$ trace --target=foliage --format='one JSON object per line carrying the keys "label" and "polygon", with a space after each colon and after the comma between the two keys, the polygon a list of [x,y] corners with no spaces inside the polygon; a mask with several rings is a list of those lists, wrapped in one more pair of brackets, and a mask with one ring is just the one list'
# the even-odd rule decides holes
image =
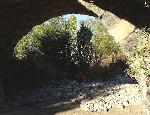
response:
{"label": "foliage", "polygon": [[41,55],[40,47],[41,49],[41,43],[40,39],[42,38],[43,34],[43,30],[42,26],[36,26],[35,28],[34,26],[33,32],[28,33],[26,36],[25,36],[19,41],[14,49],[14,53],[15,57],[19,59],[20,60],[27,58],[29,55],[35,54],[39,54],[40,53]]}
{"label": "foliage", "polygon": [[[41,25],[38,25],[33,28],[31,32],[30,32],[20,40],[19,41],[14,49],[14,56],[18,59],[20,60],[27,59],[27,57],[32,57],[34,55],[40,55],[44,53],[41,50],[42,46],[41,44],[43,39],[44,39],[48,36],[52,36],[52,33],[60,33],[58,32],[63,33],[64,30],[65,32],[64,24],[62,20],[64,20],[60,17],[56,17],[58,18],[52,18],[49,22],[48,20],[45,24]],[[54,39],[54,36],[53,37]]]}
{"label": "foliage", "polygon": [[76,39],[77,35],[77,20],[76,16],[72,15],[73,16],[70,16],[66,23],[66,28],[69,33],[70,33],[71,37],[69,41],[70,43],[71,57],[71,59],[73,63],[77,63],[77,48],[76,50],[77,44],[77,37]]}
{"label": "foliage", "polygon": [[150,31],[145,30],[147,29],[143,29],[141,30],[136,30],[136,33],[137,31],[135,38],[134,36],[134,41],[136,41],[136,45],[133,46],[130,50],[131,53],[130,54],[128,58],[128,62],[129,66],[128,74],[133,77],[135,77],[139,84],[142,96],[142,108],[144,112],[148,109],[146,109],[147,104],[146,106],[147,98],[147,83],[146,85],[147,79],[150,75],[150,33],[149,33]]}
{"label": "foliage", "polygon": [[113,53],[113,52],[116,53],[120,51],[118,50],[120,50],[118,45],[113,41],[111,36],[106,33],[104,33],[99,36],[94,36],[94,38],[92,40],[93,46],[96,48],[94,48],[96,52],[96,54],[99,58],[100,57],[105,54],[105,55],[109,55]]}
{"label": "foliage", "polygon": [[[107,30],[102,23],[100,19],[94,18],[95,19],[91,18],[93,19],[85,20],[83,21],[86,26],[90,28],[93,34],[93,36],[97,36],[102,34],[103,33],[107,33],[108,35]],[[82,23],[82,22],[81,21],[81,23]]]}
{"label": "foliage", "polygon": [[92,38],[92,34],[93,35],[90,29],[91,28],[89,28],[84,25],[84,23],[82,23],[80,29],[77,33],[77,37],[78,53],[78,63],[81,71],[86,71],[90,64],[92,57],[92,44],[90,42]]}
{"label": "foliage", "polygon": [[135,41],[137,41],[137,44],[130,49],[132,53],[130,55],[128,59],[129,59],[128,62],[128,63],[130,66],[130,71],[129,69],[128,74],[132,75],[133,76],[140,76],[144,74],[144,75],[149,76],[150,74],[150,56],[149,58],[150,52],[150,34],[148,31],[147,33],[145,29],[141,29],[143,30],[138,30],[137,32],[137,36],[135,37],[134,38]]}
{"label": "foliage", "polygon": [[77,20],[76,16],[72,15],[72,17],[71,15],[66,24],[67,28],[67,30],[71,35],[74,40],[76,38],[77,26]]}
{"label": "foliage", "polygon": [[77,33],[77,36],[78,42],[81,46],[85,46],[88,41],[89,43],[93,35],[90,28],[84,25],[84,23],[82,23],[80,29]]}
{"label": "foliage", "polygon": [[97,66],[95,67],[100,68],[100,66],[106,67],[104,66],[107,66],[108,67],[111,61],[107,61],[106,63],[103,63],[104,60],[109,60],[107,59],[111,60],[108,58],[112,57],[112,62],[114,63],[120,58],[122,59],[123,58],[123,54],[119,45],[113,41],[113,40],[112,36],[109,35],[106,28],[105,28],[101,22],[101,20],[95,18],[93,19],[92,19],[84,21],[85,25],[90,28],[93,34],[92,40],[91,41],[93,49],[93,54],[92,61],[91,65],[93,66]]}
{"label": "foliage", "polygon": [[[39,68],[34,70],[40,72],[39,69],[43,69],[40,71],[44,71],[47,75],[43,75],[52,78],[54,78],[59,77],[60,79],[69,77],[74,78],[77,76],[80,76],[76,79],[80,79],[83,76],[87,76],[87,75],[91,70],[98,73],[97,76],[101,76],[99,75],[105,70],[99,67],[94,70],[91,66],[95,57],[99,60],[100,59],[105,55],[111,55],[113,52],[116,56],[116,54],[121,52],[118,45],[114,42],[111,36],[107,33],[107,29],[103,26],[100,20],[93,19],[81,22],[80,26],[78,31],[77,23],[77,19],[75,16],[71,16],[67,21],[64,18],[60,17],[53,18],[45,22],[43,23],[45,24],[38,25],[33,28],[31,32],[30,32],[19,41],[14,49],[14,57],[19,60],[31,60],[30,63],[31,63],[31,67],[26,67],[29,68],[36,67]],[[99,63],[95,63],[95,65],[100,63],[102,62],[97,62]]]}

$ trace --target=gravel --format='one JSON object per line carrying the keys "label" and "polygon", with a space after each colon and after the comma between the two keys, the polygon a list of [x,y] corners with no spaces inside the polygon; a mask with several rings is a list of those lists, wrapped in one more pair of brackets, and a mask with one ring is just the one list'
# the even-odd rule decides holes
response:
{"label": "gravel", "polygon": [[70,99],[70,101],[74,102],[78,102],[82,103],[80,105],[81,109],[85,110],[86,111],[98,111],[96,112],[104,111],[108,111],[112,108],[123,108],[130,105],[137,105],[141,104],[141,98],[139,86],[134,79],[131,78],[127,76],[123,76],[119,75],[114,78],[114,79],[102,81],[92,82],[83,82],[71,81],[53,82],[49,82],[49,84],[45,85],[43,85],[33,90],[20,90],[15,93],[13,97],[9,103],[13,104],[15,106],[20,106],[31,103],[45,101],[49,100]]}

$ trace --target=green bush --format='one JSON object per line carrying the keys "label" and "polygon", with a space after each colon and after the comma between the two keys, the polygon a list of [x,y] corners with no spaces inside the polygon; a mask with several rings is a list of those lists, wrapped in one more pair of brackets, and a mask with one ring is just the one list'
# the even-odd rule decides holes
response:
{"label": "green bush", "polygon": [[130,75],[135,76],[141,76],[141,74],[146,74],[144,75],[149,76],[150,74],[150,35],[148,31],[147,33],[145,29],[141,29],[143,30],[138,30],[137,33],[136,37],[134,37],[134,40],[137,41],[137,44],[130,49],[130,52],[132,52],[129,57],[128,59],[128,63],[130,66],[130,70],[128,72]]}
{"label": "green bush", "polygon": [[[73,78],[82,79],[82,76],[87,76],[87,74],[92,75],[87,72],[88,71],[93,71],[91,72],[92,74],[94,70],[94,75],[100,76],[103,71],[104,73],[104,69],[101,68],[103,67],[97,66],[97,69],[90,66],[100,65],[102,62],[101,58],[105,56],[105,58],[110,55],[116,55],[121,54],[121,51],[119,47],[113,40],[111,36],[107,33],[107,29],[103,26],[99,20],[92,20],[84,22],[81,22],[80,27],[78,30],[77,24],[77,20],[75,16],[71,16],[69,20],[65,20],[61,17],[59,17],[51,19],[43,24],[35,26],[32,30],[31,32],[30,32],[19,41],[14,49],[14,57],[18,60],[23,60],[21,61],[27,60],[23,63],[30,63],[31,67],[28,68],[36,67],[35,71],[39,72],[41,71],[45,71],[42,73],[46,73],[42,76],[46,76],[53,79],[62,79],[66,78],[73,79]],[[94,60],[100,60],[100,62],[97,61],[96,63],[92,65],[93,61]],[[92,78],[91,75],[90,78]],[[41,69],[40,71],[38,70]]]}
{"label": "green bush", "polygon": [[103,33],[103,34],[96,36],[93,37],[92,41],[94,48],[96,52],[96,54],[99,58],[103,55],[109,55],[113,53],[116,53],[120,51],[119,47],[120,46],[115,43],[110,35],[106,33]]}
{"label": "green bush", "polygon": [[115,55],[115,56],[117,59],[119,55],[122,56],[123,56],[123,54],[120,47],[117,43],[114,42],[113,37],[108,34],[107,30],[101,22],[101,20],[99,19],[93,18],[95,19],[92,19],[84,21],[85,25],[90,28],[93,34],[91,41],[92,43],[93,49],[95,53],[95,55],[94,53],[96,59],[97,57],[99,61],[104,56],[106,57],[110,55]]}
{"label": "green bush", "polygon": [[92,44],[90,42],[92,38],[93,35],[90,29],[90,28],[85,26],[84,23],[82,23],[80,28],[78,32],[77,33],[77,48],[78,56],[77,54],[78,58],[77,56],[78,60],[78,64],[81,72],[79,73],[85,76],[85,72],[86,74],[85,70],[86,72],[90,66],[90,65],[92,58]]}
{"label": "green bush", "polygon": [[37,55],[41,55],[44,53],[41,50],[42,46],[41,44],[45,38],[50,37],[54,38],[56,36],[54,35],[53,37],[53,33],[61,33],[66,32],[64,25],[61,20],[62,20],[59,16],[58,18],[54,18],[47,22],[47,23],[40,25],[38,25],[33,28],[31,32],[30,32],[19,41],[18,42],[15,48],[14,49],[14,57],[20,60],[27,59],[27,58],[32,56],[35,55],[35,56]]}

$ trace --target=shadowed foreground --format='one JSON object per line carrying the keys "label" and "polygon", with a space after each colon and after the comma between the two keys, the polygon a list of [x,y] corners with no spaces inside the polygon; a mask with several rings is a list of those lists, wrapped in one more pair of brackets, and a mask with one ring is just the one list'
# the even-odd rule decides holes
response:
{"label": "shadowed foreground", "polygon": [[[134,102],[134,99],[129,99],[135,97],[129,96],[130,97],[124,96],[124,94],[123,93],[119,93],[119,91],[123,90],[127,93],[125,95],[134,92],[134,96],[137,96],[136,90],[130,88],[137,85],[135,81],[130,78],[124,79],[119,79],[120,77],[118,79],[109,81],[90,83],[86,83],[83,85],[80,83],[74,81],[69,83],[69,85],[68,86],[66,82],[65,85],[67,86],[56,84],[54,89],[51,83],[50,87],[46,86],[49,89],[46,89],[43,85],[44,91],[46,93],[41,93],[43,92],[42,88],[38,88],[31,91],[36,93],[31,94],[28,92],[24,91],[25,98],[23,95],[23,93],[19,94],[14,94],[16,98],[15,102],[12,98],[12,103],[8,104],[6,108],[0,110],[0,115],[72,115],[99,115],[97,114],[106,115],[121,115],[119,114],[126,115],[141,115],[141,107],[139,103]],[[115,106],[115,102],[110,109],[104,109],[100,112],[85,112],[82,107],[83,107],[86,102],[101,103],[96,101],[96,100],[105,98],[108,102],[108,97],[112,96],[111,95],[116,97],[115,98],[111,98],[116,102],[115,99],[117,99],[117,95],[118,95],[122,102],[127,99],[128,104],[126,105],[119,105],[117,109]],[[62,93],[61,90],[59,96],[57,93],[57,89],[60,89],[64,91]],[[85,97],[82,95],[82,91],[86,96]],[[96,95],[98,92],[102,92],[100,94]],[[86,94],[86,90],[89,93],[91,94]],[[88,111],[92,111],[92,108],[88,110]],[[46,98],[45,94],[47,94],[48,97]],[[17,92],[22,92],[18,90],[17,90]],[[13,98],[13,95],[9,97]],[[135,101],[138,101],[137,97]],[[62,94],[65,92],[65,95]],[[123,96],[123,99],[120,98]],[[127,86],[125,87],[121,87],[123,86]],[[25,97],[29,97],[29,99],[27,98]],[[88,105],[86,105],[87,107],[88,109]],[[131,86],[127,87],[129,85]],[[63,89],[60,88],[62,87]],[[54,90],[55,92],[52,91]],[[79,98],[82,97],[81,99]],[[17,103],[18,100],[18,105]]]}
{"label": "shadowed foreground", "polygon": [[[52,105],[51,104],[44,106],[45,105],[37,106],[36,105],[36,104],[33,106],[20,107],[14,108],[11,110],[9,110],[5,112],[1,113],[1,115],[142,115],[141,111],[141,107],[137,106],[133,106],[127,107],[123,109],[113,109],[107,112],[98,112],[100,113],[92,112],[85,112],[78,107],[80,105],[78,104],[64,104],[66,103],[70,103],[68,102],[62,102],[64,103],[59,103]],[[69,110],[67,109],[71,107],[72,105],[73,109],[69,109]],[[75,108],[73,107],[78,106]],[[62,110],[64,111],[61,111]],[[61,112],[58,112],[59,111]]]}

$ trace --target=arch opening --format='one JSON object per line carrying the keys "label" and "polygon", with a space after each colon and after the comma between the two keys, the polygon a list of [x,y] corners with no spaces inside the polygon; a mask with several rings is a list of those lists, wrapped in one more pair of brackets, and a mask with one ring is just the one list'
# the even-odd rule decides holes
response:
{"label": "arch opening", "polygon": [[[101,22],[100,19],[84,15],[77,15],[67,15],[54,18],[50,19],[51,20],[45,22],[41,25],[36,26],[25,36],[19,41],[14,49],[14,55],[15,59],[21,60],[25,63],[31,64],[31,67],[37,66],[37,70],[35,69],[35,76],[38,76],[38,72],[44,73],[43,75],[39,73],[39,76],[46,76],[53,80],[57,80],[57,79],[61,80],[68,79],[84,81],[85,80],[95,79],[95,80],[108,78],[108,75],[111,79],[111,74],[113,74],[113,69],[113,65],[115,68],[115,63],[121,64],[123,70],[119,66],[118,71],[119,73],[119,67],[122,72],[119,74],[123,74],[123,71],[127,67],[126,63],[126,59],[124,55],[119,46],[108,33],[107,30]],[[32,69],[29,69],[30,67],[27,67],[31,72],[33,76]],[[118,59],[121,62],[117,62]],[[40,72],[38,69],[41,69]],[[26,75],[29,76],[31,75]],[[96,77],[93,76],[98,76]]]}
{"label": "arch opening", "polygon": [[[139,22],[135,19],[135,17],[130,15],[126,14],[125,10],[121,10],[120,12],[116,12],[117,10],[119,11],[119,10],[114,8],[115,9],[109,9],[109,11],[113,12],[115,14],[120,17],[125,19],[129,21],[133,24],[134,24],[138,27],[145,26],[149,21],[149,11],[145,14],[146,18],[144,17],[143,20]],[[5,37],[4,36],[6,35],[2,34],[2,38],[3,37],[5,38],[9,40],[10,41],[6,43],[7,40],[6,39],[5,43],[3,39],[2,41],[4,44],[4,46],[1,46],[2,48],[0,49],[4,49],[5,55],[7,51],[10,52],[6,55],[10,54],[9,55],[5,57],[9,57],[9,62],[6,64],[4,65],[9,66],[7,65],[11,64],[15,67],[16,67],[14,62],[11,60],[10,59],[11,56],[10,55],[11,53],[10,53],[12,50],[12,46],[14,46],[17,40],[12,39],[11,41],[9,36]],[[16,27],[18,30],[12,34],[9,34],[13,36],[10,36],[18,39],[18,36],[22,35],[28,31],[28,29],[20,34],[20,30],[18,29],[22,28],[21,29],[25,28],[25,24],[21,23],[23,24],[18,24],[18,26]],[[30,12],[29,16],[31,20],[36,22],[34,24],[36,23],[40,23],[42,19],[43,20],[44,20],[48,18],[50,16],[48,15],[45,17],[44,18],[42,14],[42,16],[36,15],[36,18],[31,18],[30,15],[34,15],[31,13]],[[10,26],[10,30],[8,30],[8,33],[11,33],[13,27],[17,22],[18,21],[16,18],[16,21],[9,21],[11,22]],[[148,11],[140,5],[136,6],[143,9],[142,10],[138,15],[137,13],[136,17],[137,17],[144,16],[143,13],[143,11]],[[32,24],[29,24],[31,21],[27,21],[28,28],[32,27]],[[22,11],[20,12],[25,12],[27,11],[23,8],[17,7],[18,8]],[[106,4],[106,6],[102,7],[102,8],[107,10],[108,7],[107,6],[111,4]],[[4,12],[5,12],[5,10],[9,13],[10,9],[6,9],[4,7]],[[7,33],[6,31],[5,33],[5,28],[3,30],[2,28],[2,33],[8,34]],[[102,3],[96,3],[98,2],[94,3],[97,4],[99,6],[104,6],[100,4]],[[4,18],[4,20],[6,16],[4,14],[6,13],[1,13]],[[35,5],[33,4],[32,3],[29,9],[33,9],[31,7]],[[2,23],[2,25],[5,25],[9,22],[5,21],[7,22]],[[5,45],[10,47],[7,48],[9,49],[5,49],[4,47]],[[22,2],[20,3],[23,5],[25,3],[27,4],[27,2]],[[48,2],[42,2],[42,5],[46,4]],[[35,12],[39,11],[39,9],[37,10],[34,9],[33,11]],[[11,15],[13,17],[8,20],[10,20],[13,19],[13,18],[15,16]],[[8,62],[8,60],[4,58],[5,59],[3,59],[4,55],[1,60],[7,60]],[[134,8],[133,11],[131,7],[131,11],[135,12],[135,10]],[[20,18],[17,18],[21,20],[24,18],[24,17]],[[144,26],[142,22],[144,20],[145,20]],[[86,12],[88,11],[82,10],[82,12]],[[21,13],[18,13],[18,17],[19,17]],[[14,42],[10,45],[9,44],[10,42]],[[11,11],[15,12],[17,11],[13,10]],[[40,18],[38,21],[37,18],[40,17]],[[66,10],[70,8],[70,7],[69,7],[65,10],[68,11]],[[5,3],[1,5],[6,5]],[[71,8],[73,6],[71,3]],[[47,11],[43,10],[45,11],[44,15]],[[7,66],[7,69],[9,69],[12,67],[8,68]],[[99,13],[101,12],[97,12],[97,14]],[[8,5],[11,5],[11,1],[10,4]],[[17,5],[19,3],[18,1]],[[41,8],[40,11],[42,11]],[[53,13],[52,13],[50,14],[55,14]],[[123,14],[123,15],[121,14],[122,12]],[[89,0],[85,0],[87,1]],[[48,7],[47,9],[49,9]],[[60,9],[59,11],[61,11]],[[62,12],[64,12],[63,10]],[[28,26],[30,25],[30,27]],[[150,25],[146,25],[148,26]],[[2,26],[4,27],[6,26]],[[113,30],[112,32],[114,32]],[[16,36],[17,34],[17,38]],[[6,74],[5,76],[7,76]],[[103,1],[102,2],[103,4]],[[104,16],[105,18],[105,15]],[[120,19],[119,20],[120,22]],[[108,20],[107,21],[108,23]]]}
{"label": "arch opening", "polygon": [[[29,90],[33,91],[37,88],[41,86],[45,86],[48,84],[52,84],[68,82],[72,83],[74,80],[78,83],[84,83],[101,82],[107,80],[111,80],[116,78],[129,79],[131,80],[131,84],[136,82],[128,77],[130,76],[126,76],[124,72],[128,67],[126,63],[126,58],[119,46],[113,39],[111,35],[109,35],[105,27],[98,18],[82,15],[78,15],[75,14],[71,15],[67,15],[54,18],[47,21],[40,25],[35,26],[29,33],[20,40],[19,40],[14,49],[14,59],[16,60],[14,66],[15,70],[11,70],[14,72],[14,77],[8,81],[9,87],[6,89],[10,91],[7,92],[9,96],[14,97],[11,93],[18,92],[22,90],[28,91]],[[128,83],[128,80],[124,80],[126,81],[122,83]],[[85,20],[82,20],[84,16]]]}

